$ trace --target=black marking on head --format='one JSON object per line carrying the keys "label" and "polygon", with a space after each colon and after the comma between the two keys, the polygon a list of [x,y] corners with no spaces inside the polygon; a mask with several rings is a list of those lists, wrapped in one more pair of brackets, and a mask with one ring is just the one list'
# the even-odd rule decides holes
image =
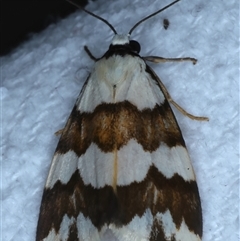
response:
{"label": "black marking on head", "polygon": [[134,40],[130,40],[130,43],[129,44],[132,50],[137,53],[140,53],[141,47],[139,43],[140,42],[138,42]]}
{"label": "black marking on head", "polygon": [[117,55],[124,56],[128,54],[134,56],[139,56],[140,58],[139,53],[141,48],[140,43],[134,40],[130,40],[129,43],[121,44],[112,44],[110,45],[108,50],[104,55],[103,57],[108,58],[114,55]]}

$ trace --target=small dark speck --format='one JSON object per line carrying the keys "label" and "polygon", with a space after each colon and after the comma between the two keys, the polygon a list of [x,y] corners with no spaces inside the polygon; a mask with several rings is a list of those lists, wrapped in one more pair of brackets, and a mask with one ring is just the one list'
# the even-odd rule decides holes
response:
{"label": "small dark speck", "polygon": [[169,26],[169,24],[170,24],[168,19],[164,19],[163,22],[163,26],[166,31]]}

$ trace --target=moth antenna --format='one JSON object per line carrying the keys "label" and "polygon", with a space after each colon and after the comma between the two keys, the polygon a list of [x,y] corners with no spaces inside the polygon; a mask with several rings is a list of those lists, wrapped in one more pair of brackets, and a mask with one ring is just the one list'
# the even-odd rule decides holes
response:
{"label": "moth antenna", "polygon": [[152,17],[163,11],[173,5],[179,1],[181,0],[177,0],[173,2],[161,9],[155,12],[144,18],[138,22],[130,29],[129,34],[130,36],[131,34],[135,28],[143,22]]}
{"label": "moth antenna", "polygon": [[78,4],[71,0],[65,0],[67,1],[73,5],[77,7],[90,15],[100,20],[109,26],[110,28],[114,33],[115,34],[117,34],[117,32],[114,28],[108,21],[97,15],[89,11],[82,7]]}

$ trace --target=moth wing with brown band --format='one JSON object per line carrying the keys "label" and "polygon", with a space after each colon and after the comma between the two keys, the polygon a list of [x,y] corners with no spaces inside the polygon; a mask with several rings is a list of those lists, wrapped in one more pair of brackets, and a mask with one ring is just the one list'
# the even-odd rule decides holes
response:
{"label": "moth wing with brown band", "polygon": [[130,35],[120,35],[116,33],[108,50],[102,58],[98,59],[81,92],[65,127],[61,132],[61,137],[53,158],[43,195],[38,224],[36,241],[97,241],[108,240],[131,241],[200,241],[202,234],[202,219],[200,198],[194,172],[181,132],[168,102],[169,96],[156,75],[143,58],[139,55],[140,47],[136,41],[130,40]]}

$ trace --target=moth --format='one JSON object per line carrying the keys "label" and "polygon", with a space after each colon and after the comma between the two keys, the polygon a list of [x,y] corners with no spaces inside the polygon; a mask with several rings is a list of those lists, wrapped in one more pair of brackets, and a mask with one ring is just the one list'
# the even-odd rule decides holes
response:
{"label": "moth", "polygon": [[202,218],[200,198],[193,168],[180,130],[171,108],[170,103],[183,113],[193,119],[206,120],[206,118],[192,116],[175,103],[158,77],[146,61],[158,63],[170,61],[190,61],[195,64],[197,60],[193,58],[172,59],[153,56],[143,57],[139,56],[140,44],[136,41],[130,39],[132,32],[139,24],[169,7],[180,0],[177,0],[140,21],[125,35],[118,34],[111,24],[104,19],[84,9],[84,11],[106,23],[115,34],[107,52],[100,58],[95,58],[86,46],[85,49],[91,58],[95,60],[95,64],[84,85],[64,129],[59,131],[61,136],[54,155],[43,194],[37,230],[36,241],[137,241],[200,241],[202,236]]}

